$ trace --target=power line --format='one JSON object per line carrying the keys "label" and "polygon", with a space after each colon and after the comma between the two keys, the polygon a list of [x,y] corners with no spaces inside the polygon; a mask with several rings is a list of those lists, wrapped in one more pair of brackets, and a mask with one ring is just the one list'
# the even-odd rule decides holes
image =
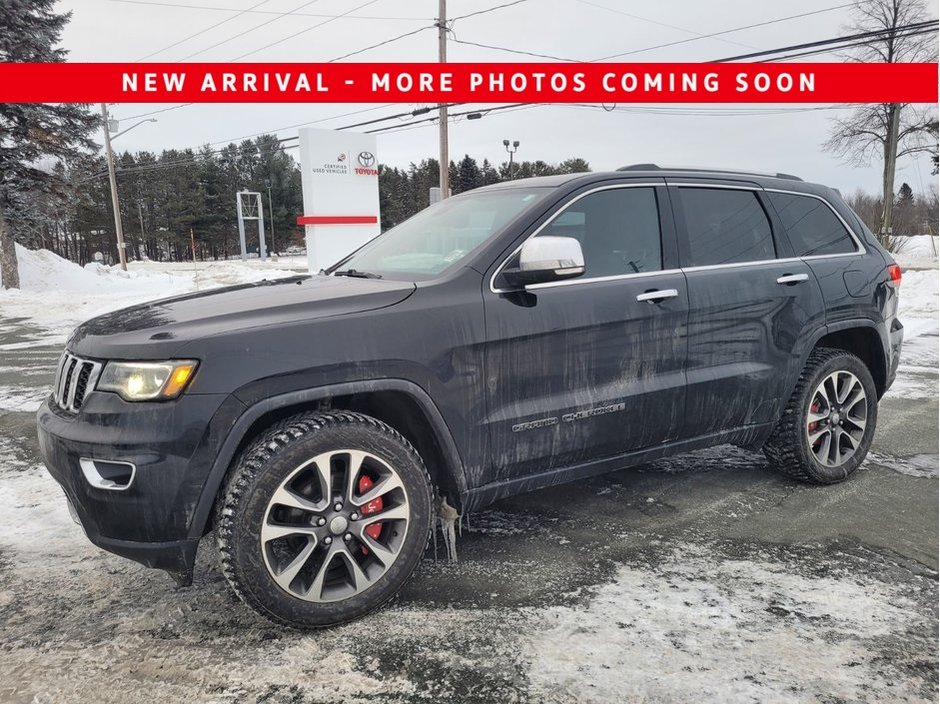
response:
{"label": "power line", "polygon": [[293,10],[283,12],[272,18],[227,38],[215,43],[210,46],[183,57],[180,61],[186,61],[193,57],[211,50],[264,27],[293,14],[304,8],[319,2],[319,0],[309,0]]}
{"label": "power line", "polygon": [[696,41],[707,38],[713,38],[736,32],[775,24],[781,22],[812,16],[854,6],[856,3],[845,3],[838,5],[761,22],[706,34],[700,36],[636,50],[629,51],[607,56],[592,61],[595,62],[604,62],[608,60],[651,50],[679,45]]}
{"label": "power line", "polygon": [[348,53],[325,62],[330,63],[337,62],[342,60],[365,52],[422,32],[428,29],[436,28],[436,24],[432,24],[420,28],[391,38],[370,46],[365,47]]}
{"label": "power line", "polygon": [[918,34],[936,30],[938,26],[938,20],[932,20],[902,26],[865,32],[828,39],[792,45],[772,50],[761,51],[720,59],[713,60],[712,63],[740,61],[788,51],[805,49],[824,46],[832,44],[857,41],[861,44],[869,43],[858,40],[871,39],[878,39],[887,34],[902,34],[908,31],[917,31]]}
{"label": "power line", "polygon": [[165,47],[141,57],[138,61],[142,61],[175,47],[203,34],[219,27],[270,1],[271,0],[262,0],[246,10],[239,11],[234,15],[220,21],[206,28],[196,32]]}
{"label": "power line", "polygon": [[560,61],[576,63],[594,63],[605,62],[613,59],[663,48],[671,47],[698,41],[709,38],[714,38],[741,31],[761,27],[854,6],[854,3],[845,3],[839,5],[742,26],[732,28],[656,45],[611,55],[587,61],[523,50],[508,47],[484,44],[454,37],[452,41],[473,46],[515,54]]}
{"label": "power line", "polygon": [[476,16],[486,14],[490,12],[520,4],[529,1],[527,0],[514,0],[514,1],[495,6],[456,17],[450,19],[448,23],[451,25],[459,20],[465,19]]}
{"label": "power line", "polygon": [[[280,39],[272,42],[234,58],[230,61],[237,61],[289,40],[313,30],[331,23],[361,9],[371,5],[379,0],[367,0],[367,1],[355,7],[340,15],[331,18],[307,28],[301,30]],[[311,0],[315,2],[318,0]]]}
{"label": "power line", "polygon": [[[598,4],[589,0],[577,0],[579,3],[648,23],[672,29],[701,37],[701,33],[675,25],[636,15],[619,9]],[[745,43],[727,39],[719,38],[719,41],[726,43],[749,48],[757,48]]]}
{"label": "power line", "polygon": [[[857,41],[851,43],[827,47],[827,48],[811,50],[768,59],[767,62],[775,62],[784,61],[792,59],[829,53],[845,49],[870,45],[872,41]],[[894,38],[912,37],[924,34],[931,34],[936,32],[936,28],[922,29],[922,30],[893,34]]]}
{"label": "power line", "polygon": [[181,104],[175,105],[169,107],[127,117],[119,118],[122,120],[131,120],[171,111],[193,105],[195,103],[185,103]]}
{"label": "power line", "polygon": [[[257,14],[280,15],[281,11],[267,10],[257,10],[250,8],[243,10],[214,6],[182,4],[165,2],[160,2],[153,0],[109,0],[113,2],[135,5],[164,7],[180,9],[217,11],[224,12],[233,12]],[[416,17],[397,17],[385,16],[358,15],[347,17],[352,19],[391,21],[429,21],[434,18]],[[301,17],[308,17],[325,18],[338,17],[338,15],[318,13],[303,13],[295,12],[292,16]]]}

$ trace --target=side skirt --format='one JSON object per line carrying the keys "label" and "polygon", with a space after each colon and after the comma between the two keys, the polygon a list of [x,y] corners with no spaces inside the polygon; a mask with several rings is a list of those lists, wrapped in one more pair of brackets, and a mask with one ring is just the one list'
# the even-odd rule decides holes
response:
{"label": "side skirt", "polygon": [[462,508],[466,511],[477,510],[504,498],[635,466],[665,457],[722,444],[732,444],[752,448],[759,448],[772,431],[774,423],[745,426],[728,431],[700,436],[584,463],[484,485],[470,490],[462,498]]}

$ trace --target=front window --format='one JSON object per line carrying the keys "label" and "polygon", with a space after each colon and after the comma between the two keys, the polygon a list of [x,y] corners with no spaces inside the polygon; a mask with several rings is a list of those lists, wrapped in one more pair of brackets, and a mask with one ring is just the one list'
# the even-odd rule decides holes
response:
{"label": "front window", "polygon": [[465,258],[468,254],[489,239],[545,194],[545,189],[525,189],[521,188],[471,193],[447,199],[420,212],[404,222],[388,230],[333,267],[331,271],[338,274],[353,271],[352,275],[377,275],[393,279],[424,280],[436,277]]}

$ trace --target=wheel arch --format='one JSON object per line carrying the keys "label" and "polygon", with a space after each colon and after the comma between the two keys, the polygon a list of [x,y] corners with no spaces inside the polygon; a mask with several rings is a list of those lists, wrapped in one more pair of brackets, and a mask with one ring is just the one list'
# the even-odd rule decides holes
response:
{"label": "wheel arch", "polygon": [[233,425],[214,459],[193,514],[189,530],[190,538],[200,538],[206,532],[226,476],[243,449],[267,428],[279,420],[304,411],[317,410],[348,410],[364,413],[388,424],[410,441],[424,460],[433,481],[440,491],[461,498],[466,496],[468,490],[462,461],[450,430],[430,396],[418,384],[402,379],[384,379],[333,385],[295,391],[261,400],[248,407]]}
{"label": "wheel arch", "polygon": [[886,352],[886,342],[875,323],[869,320],[853,320],[827,326],[817,337],[812,347],[814,349],[824,347],[844,350],[860,358],[869,370],[875,383],[878,399],[882,397],[887,388],[888,376],[888,360]]}

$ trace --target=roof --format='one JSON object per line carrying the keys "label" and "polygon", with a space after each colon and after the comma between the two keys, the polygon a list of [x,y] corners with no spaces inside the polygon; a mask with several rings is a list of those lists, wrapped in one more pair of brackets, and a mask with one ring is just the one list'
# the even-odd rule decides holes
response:
{"label": "roof", "polygon": [[485,186],[482,190],[492,190],[512,188],[555,188],[563,186],[578,186],[608,180],[630,178],[680,181],[684,179],[695,179],[702,178],[730,182],[739,181],[769,189],[805,192],[820,195],[831,193],[833,189],[804,181],[798,177],[783,173],[761,173],[741,170],[697,168],[674,168],[660,167],[655,164],[634,164],[609,172],[590,172],[518,179]]}

